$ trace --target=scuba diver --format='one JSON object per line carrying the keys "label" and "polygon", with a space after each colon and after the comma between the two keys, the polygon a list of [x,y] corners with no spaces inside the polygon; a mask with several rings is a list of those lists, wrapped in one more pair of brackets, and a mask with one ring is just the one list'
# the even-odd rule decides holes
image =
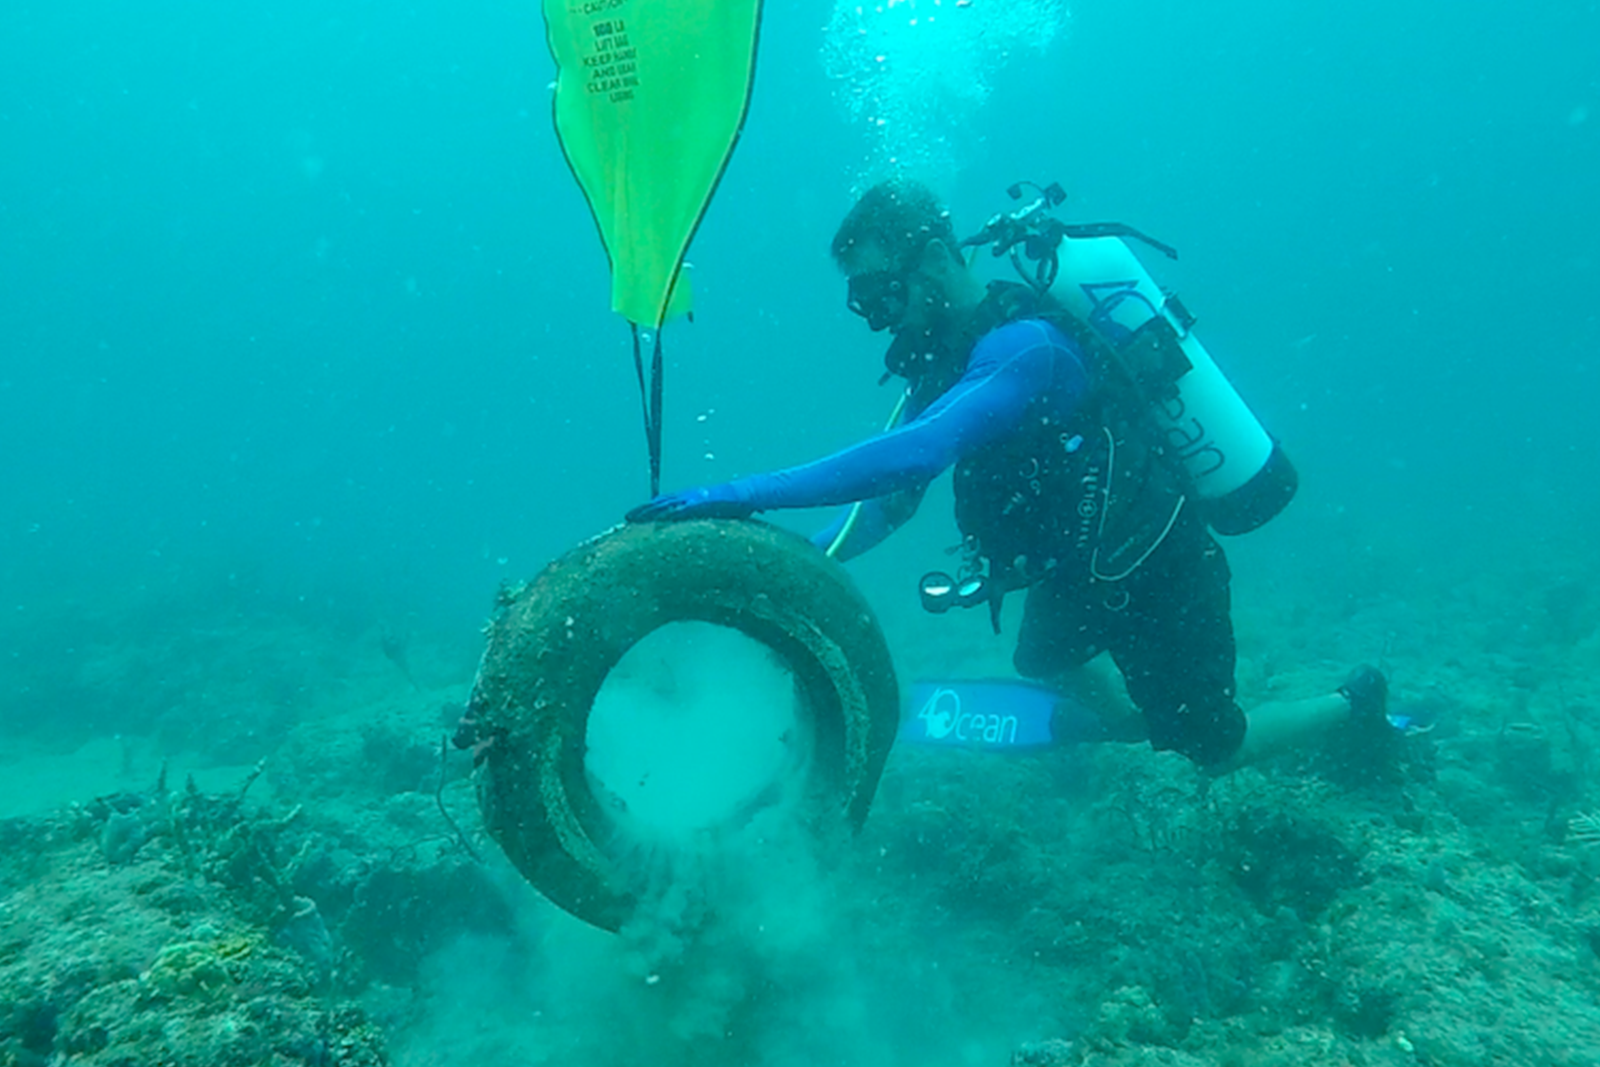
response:
{"label": "scuba diver", "polygon": [[[869,550],[912,516],[932,478],[954,467],[955,517],[964,537],[964,564],[959,575],[929,574],[921,588],[925,607],[987,606],[998,633],[1001,601],[1008,592],[1027,590],[1013,664],[1023,677],[1062,686],[1100,652],[1109,652],[1143,721],[1141,734],[1157,750],[1175,750],[1209,772],[1223,773],[1345,725],[1388,730],[1386,677],[1374,667],[1358,667],[1335,693],[1244,710],[1237,704],[1229,565],[1213,533],[1242,534],[1278,514],[1294,494],[1298,478],[1283,452],[1251,415],[1190,330],[1193,321],[1177,299],[1158,289],[1120,238],[1131,236],[1173,256],[1170,249],[1119,223],[1065,225],[1048,212],[1066,195],[1054,184],[1016,212],[994,216],[978,235],[958,240],[948,211],[930,188],[897,179],[872,187],[851,208],[831,243],[832,256],[848,280],[848,305],[875,332],[890,332],[887,372],[906,380],[903,418],[877,436],[811,463],[658,496],[627,514],[631,522],[714,517],[741,518],[765,510],[855,504],[853,511],[813,540],[843,560]],[[1011,257],[1024,282],[980,282],[965,251],[980,246]]]}

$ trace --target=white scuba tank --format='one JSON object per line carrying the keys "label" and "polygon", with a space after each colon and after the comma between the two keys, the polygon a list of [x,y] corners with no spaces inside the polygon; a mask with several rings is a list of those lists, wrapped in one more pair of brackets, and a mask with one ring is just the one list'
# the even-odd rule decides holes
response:
{"label": "white scuba tank", "polygon": [[1153,398],[1152,413],[1168,447],[1183,461],[1210,524],[1221,534],[1238,534],[1254,529],[1281,511],[1295,492],[1298,476],[1277,443],[1270,437],[1190,329],[1191,320],[1155,283],[1122,239],[1115,237],[1064,238],[1058,247],[1059,271],[1051,293],[1119,353],[1159,335],[1163,344],[1176,347],[1182,358],[1169,351],[1174,384]]}

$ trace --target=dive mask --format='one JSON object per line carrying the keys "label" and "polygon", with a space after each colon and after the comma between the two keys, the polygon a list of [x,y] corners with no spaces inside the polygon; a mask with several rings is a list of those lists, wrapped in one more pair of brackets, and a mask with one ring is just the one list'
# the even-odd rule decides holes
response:
{"label": "dive mask", "polygon": [[872,331],[879,332],[899,326],[908,311],[908,280],[905,272],[889,269],[866,272],[851,276],[848,281],[847,305],[852,312],[864,318]]}

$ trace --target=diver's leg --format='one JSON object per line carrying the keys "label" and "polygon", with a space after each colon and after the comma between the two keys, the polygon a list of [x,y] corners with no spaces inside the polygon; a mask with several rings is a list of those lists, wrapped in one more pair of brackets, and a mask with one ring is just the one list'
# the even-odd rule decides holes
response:
{"label": "diver's leg", "polygon": [[1235,644],[1231,618],[1230,572],[1221,548],[1206,531],[1180,541],[1176,530],[1172,542],[1130,581],[1130,602],[1110,647],[1127,683],[1129,694],[1145,715],[1153,748],[1178,750],[1214,775],[1224,773],[1311,742],[1346,724],[1387,734],[1385,678],[1373,667],[1358,668],[1337,692],[1298,700],[1270,702],[1242,712],[1235,701]]}
{"label": "diver's leg", "polygon": [[1298,747],[1351,720],[1351,703],[1343,694],[1334,693],[1289,701],[1275,701],[1256,705],[1246,712],[1247,727],[1242,743],[1227,764],[1216,769],[1218,773],[1224,773]]}
{"label": "diver's leg", "polygon": [[1058,574],[1046,578],[1028,588],[1013,658],[1014,667],[1023,677],[1049,684],[1064,673],[1079,668],[1097,655],[1105,647],[1097,635],[1098,626],[1081,585]]}
{"label": "diver's leg", "polygon": [[[1086,708],[1098,722],[1098,732],[1086,737],[1080,724],[1070,731],[1057,730],[1057,737],[1069,732],[1078,741],[1139,743],[1146,740],[1145,724],[1100,654],[1103,648],[1101,613],[1087,599],[1083,585],[1056,576],[1029,588],[1013,660],[1018,674],[1049,686],[1078,708]],[[1073,715],[1076,723],[1082,716]]]}
{"label": "diver's leg", "polygon": [[1245,716],[1235,701],[1236,648],[1231,619],[1230,572],[1222,549],[1201,526],[1189,525],[1175,528],[1162,548],[1123,584],[1121,599],[1107,601],[1121,606],[1109,628],[1112,655],[1125,680],[1130,697],[1143,714],[1154,750],[1175,750],[1205,768],[1226,763],[1238,749],[1246,732]]}
{"label": "diver's leg", "polygon": [[1065,669],[1047,682],[1067,699],[1091,710],[1098,724],[1098,733],[1083,739],[1096,743],[1144,743],[1150,739],[1144,717],[1128,696],[1125,685],[1110,658],[1104,655],[1098,655],[1088,662]]}
{"label": "diver's leg", "polygon": [[1373,735],[1387,738],[1394,732],[1387,720],[1387,679],[1376,667],[1362,666],[1357,668],[1337,691],[1331,694],[1258,705],[1247,712],[1247,732],[1239,750],[1223,772],[1301,746],[1337,728],[1352,727],[1358,731],[1372,731]]}

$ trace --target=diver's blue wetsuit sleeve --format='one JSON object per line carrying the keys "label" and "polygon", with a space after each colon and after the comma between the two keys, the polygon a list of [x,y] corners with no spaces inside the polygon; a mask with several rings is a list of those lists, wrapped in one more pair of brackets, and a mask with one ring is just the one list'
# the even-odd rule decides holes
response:
{"label": "diver's blue wetsuit sleeve", "polygon": [[849,503],[909,489],[919,489],[955,462],[1016,429],[1033,400],[1053,391],[1057,415],[1067,416],[1089,389],[1086,370],[1075,346],[1056,328],[1040,320],[1021,320],[994,329],[976,344],[965,375],[910,422],[823,459],[807,464],[736,480],[728,487],[754,510],[807,507]]}
{"label": "diver's blue wetsuit sleeve", "polygon": [[[854,525],[835,554],[835,558],[843,562],[862,554],[879,544],[914,515],[925,493],[924,486],[863,501]],[[850,518],[848,509],[824,529],[811,537],[811,542],[826,551],[843,531]]]}

